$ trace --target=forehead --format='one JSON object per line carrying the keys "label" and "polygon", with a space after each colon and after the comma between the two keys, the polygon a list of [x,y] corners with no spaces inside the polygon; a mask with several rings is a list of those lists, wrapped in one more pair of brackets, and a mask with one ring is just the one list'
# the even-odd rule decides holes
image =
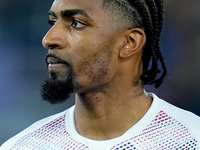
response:
{"label": "forehead", "polygon": [[99,15],[105,12],[105,10],[103,8],[102,4],[102,0],[54,0],[53,4],[52,5],[51,10],[55,12],[59,12],[63,10],[72,9],[80,9],[84,10],[87,14],[91,16],[95,15]]}

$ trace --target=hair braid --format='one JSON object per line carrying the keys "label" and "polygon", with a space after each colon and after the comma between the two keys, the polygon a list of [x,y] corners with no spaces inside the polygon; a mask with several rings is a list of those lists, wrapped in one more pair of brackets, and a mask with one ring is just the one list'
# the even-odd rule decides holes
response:
{"label": "hair braid", "polygon": [[[153,45],[151,50],[156,54],[154,55],[153,56],[152,68],[149,71],[151,77],[152,77],[149,83],[147,84],[156,84],[156,80],[155,80],[158,73],[162,72],[159,70],[157,61],[159,60],[159,56],[157,54],[158,50],[159,52],[160,47],[159,47],[157,42],[159,39],[160,34],[158,30],[159,26],[158,12],[157,9],[156,5],[154,1],[155,0],[146,0],[145,2],[147,6],[149,11],[150,11],[152,23],[153,29],[153,40],[152,45]],[[157,88],[157,85],[156,86]]]}
{"label": "hair braid", "polygon": [[[163,26],[163,22],[164,18],[163,15],[164,11],[163,6],[163,0],[155,0],[155,3],[154,0],[146,0],[146,2],[149,6],[149,8],[151,12],[151,14],[154,14],[150,17],[152,17],[154,27],[154,41],[155,49],[158,59],[160,62],[162,66],[163,72],[160,78],[156,79],[153,82],[152,80],[152,84],[155,84],[155,87],[159,87],[162,83],[163,79],[165,76],[167,72],[167,70],[165,64],[164,59],[161,52],[160,41],[160,35],[162,31]],[[159,72],[161,72],[160,70]]]}
{"label": "hair braid", "polygon": [[158,18],[160,22],[158,30],[159,30],[159,33],[161,33],[163,28],[164,16],[163,0],[155,0],[155,1],[157,8],[158,14]]}
{"label": "hair braid", "polygon": [[[160,43],[160,35],[162,31],[163,30],[164,16],[163,0],[155,0],[156,6],[157,4],[158,15],[158,19],[160,22],[159,21],[158,32],[159,37],[158,35],[157,39],[158,38],[156,42],[156,44],[158,47],[159,48],[158,55],[160,59],[159,59],[161,63],[163,70],[163,72],[160,78],[159,80],[158,78],[157,84],[159,83],[161,84],[163,79],[166,75],[167,74],[167,70],[164,60],[163,56],[161,52]],[[160,85],[156,85],[154,86],[158,86]]]}

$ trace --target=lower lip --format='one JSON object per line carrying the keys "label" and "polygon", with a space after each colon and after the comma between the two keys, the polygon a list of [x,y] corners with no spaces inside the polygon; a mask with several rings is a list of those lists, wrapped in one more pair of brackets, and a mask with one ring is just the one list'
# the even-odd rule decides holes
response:
{"label": "lower lip", "polygon": [[49,64],[48,66],[48,70],[51,71],[61,69],[64,67],[66,67],[66,65],[61,63],[57,64]]}

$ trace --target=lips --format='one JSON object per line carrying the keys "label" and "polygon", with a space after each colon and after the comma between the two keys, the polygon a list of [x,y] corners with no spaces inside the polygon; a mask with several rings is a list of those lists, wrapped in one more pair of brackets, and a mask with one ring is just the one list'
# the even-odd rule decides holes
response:
{"label": "lips", "polygon": [[47,64],[65,64],[65,63],[58,59],[54,57],[49,56],[48,58],[47,56],[47,61],[46,59]]}
{"label": "lips", "polygon": [[67,68],[66,67],[67,64],[63,61],[59,59],[52,56],[47,56],[46,60],[47,66],[49,71],[57,71],[61,69],[63,69],[63,67]]}

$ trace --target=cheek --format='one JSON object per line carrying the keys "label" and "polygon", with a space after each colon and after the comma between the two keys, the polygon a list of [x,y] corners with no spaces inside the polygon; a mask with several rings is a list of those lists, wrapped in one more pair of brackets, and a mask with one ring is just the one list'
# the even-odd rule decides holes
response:
{"label": "cheek", "polygon": [[[95,49],[96,52],[92,52],[94,51],[94,49],[90,49],[90,50],[87,48],[87,51],[90,51],[89,53],[82,53],[81,57],[79,57],[79,59],[74,67],[77,67],[73,69],[77,70],[76,71],[79,82],[84,86],[91,83],[95,84],[96,83],[104,83],[110,78],[113,67],[112,62],[112,51],[111,49],[107,47],[103,47],[103,51],[102,48]],[[82,47],[82,50],[86,48]]]}
{"label": "cheek", "polygon": [[77,37],[75,41],[71,47],[73,47],[73,51],[71,48],[71,50],[73,65],[74,72],[76,73],[77,81],[83,86],[88,86],[98,84],[104,84],[110,80],[114,73],[113,74],[115,67],[114,61],[118,59],[113,59],[117,56],[113,53],[113,44],[114,46],[113,38],[107,39],[111,36],[100,34],[90,34],[90,36],[84,36],[84,38],[80,38],[81,36]]}
{"label": "cheek", "polygon": [[97,54],[94,54],[93,56],[93,60],[91,60],[91,62],[86,66],[84,66],[88,68],[85,71],[85,73],[90,80],[94,82],[101,82],[101,81],[103,78],[108,76],[110,70],[109,67],[110,69],[109,65],[110,67],[110,62],[107,56],[101,56]]}

